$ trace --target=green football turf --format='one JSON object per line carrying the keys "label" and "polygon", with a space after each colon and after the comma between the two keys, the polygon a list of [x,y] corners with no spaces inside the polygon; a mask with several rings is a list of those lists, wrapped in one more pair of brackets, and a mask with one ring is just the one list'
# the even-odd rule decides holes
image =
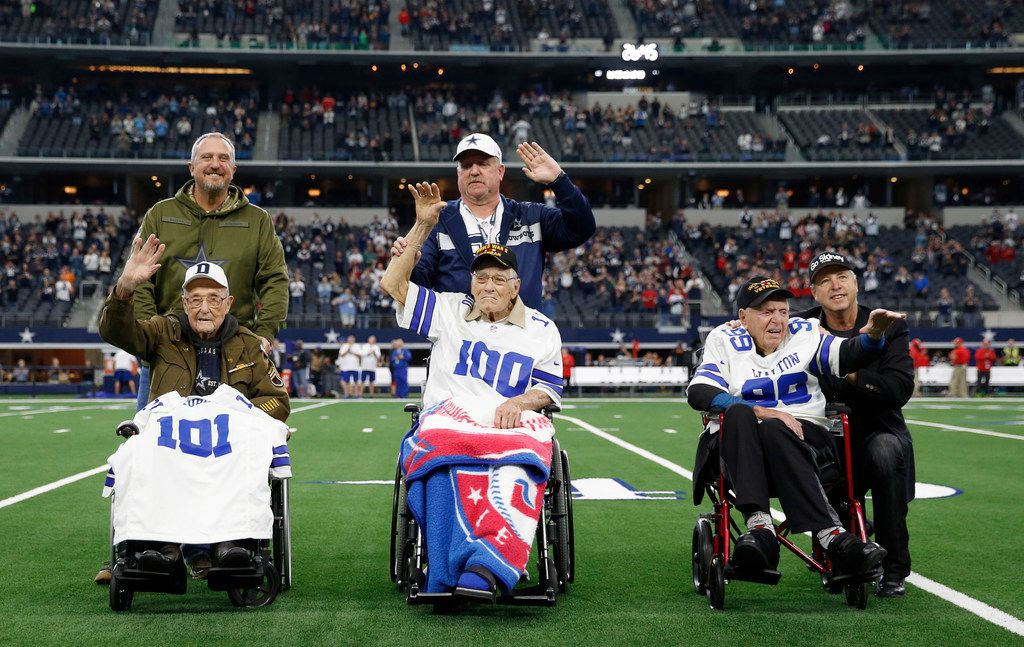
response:
{"label": "green football turf", "polygon": [[[575,503],[577,581],[554,608],[483,608],[455,615],[436,615],[427,607],[408,607],[387,576],[391,486],[319,484],[314,481],[391,479],[399,441],[409,421],[398,402],[367,402],[297,403],[290,424],[298,430],[289,444],[296,478],[292,481],[294,586],[267,609],[239,610],[201,583],[191,583],[188,595],[137,594],[131,611],[116,615],[107,607],[107,589],[91,582],[107,551],[109,501],[100,497],[103,476],[98,474],[0,509],[0,644],[517,644],[706,644],[747,641],[759,644],[850,645],[1022,644],[1023,638],[914,586],[903,600],[870,600],[866,612],[848,608],[842,596],[825,594],[816,577],[789,554],[782,555],[782,581],[775,588],[740,582],[727,585],[725,611],[712,611],[691,587],[689,540],[697,510],[691,503],[692,483],[668,469],[597,436],[569,420],[556,420],[560,442],[570,455],[573,478],[617,478],[642,491],[682,491],[679,499],[627,501],[580,500]],[[1024,441],[912,425],[920,482],[951,486],[964,492],[956,497],[915,501],[910,510],[914,571],[1021,619],[1024,615],[1019,503],[1024,497]],[[112,429],[134,412],[126,403],[0,400],[5,469],[0,474],[0,500],[102,465],[119,443]],[[700,421],[682,401],[569,400],[562,416],[576,418],[690,470]],[[959,403],[930,400],[910,403],[907,418],[1024,436],[1021,402],[1000,400]]]}

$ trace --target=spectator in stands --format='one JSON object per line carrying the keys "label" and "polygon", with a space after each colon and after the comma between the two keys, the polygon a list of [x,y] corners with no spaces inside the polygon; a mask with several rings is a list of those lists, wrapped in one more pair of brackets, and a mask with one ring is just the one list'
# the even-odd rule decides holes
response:
{"label": "spectator in stands", "polygon": [[133,397],[137,393],[135,381],[133,379],[133,373],[136,365],[135,358],[127,351],[122,349],[118,349],[114,356],[114,394],[118,396],[126,385]]}
{"label": "spectator in stands", "polygon": [[981,303],[977,296],[973,285],[968,285],[965,289],[965,293],[962,308],[962,327],[977,327],[981,325],[980,317],[981,311]]}
{"label": "spectator in stands", "polygon": [[291,382],[292,390],[297,398],[303,398],[308,397],[308,385],[310,381],[310,370],[311,356],[309,351],[304,348],[302,339],[296,341],[293,350],[288,359],[291,366]]}
{"label": "spectator in stands", "polygon": [[988,339],[984,339],[979,348],[975,351],[974,358],[977,371],[977,386],[976,395],[983,397],[989,395],[990,391],[991,370],[997,359],[995,351],[991,348],[991,344]]}
{"label": "spectator in stands", "polygon": [[968,397],[967,375],[967,367],[971,358],[971,353],[965,346],[962,338],[958,337],[953,340],[954,347],[950,352],[948,356],[953,369],[948,392],[948,397],[953,398],[964,398]]}
{"label": "spectator in stands", "polygon": [[937,307],[937,317],[936,322],[939,327],[953,327],[955,323],[954,319],[953,304],[953,300],[947,288],[943,286],[940,290],[939,298],[936,303]]}
{"label": "spectator in stands", "polygon": [[[136,315],[143,320],[181,308],[181,285],[186,269],[197,264],[211,263],[222,266],[234,290],[231,312],[241,325],[251,329],[260,339],[264,352],[269,354],[272,340],[286,319],[288,307],[288,276],[281,243],[277,237],[271,220],[264,210],[249,203],[242,189],[232,183],[236,168],[234,143],[222,133],[208,133],[197,138],[192,147],[188,168],[192,178],[171,198],[157,203],[144,216],[138,236],[144,240],[154,233],[166,246],[166,261],[151,280],[141,284],[134,294]],[[143,367],[140,375],[139,409],[149,400],[149,367]]]}
{"label": "spectator in stands", "polygon": [[302,305],[303,300],[306,289],[305,283],[300,272],[296,271],[293,276],[292,280],[289,283],[289,291],[291,298],[291,303],[292,307],[297,308]]}
{"label": "spectator in stands", "polygon": [[915,273],[915,277],[913,283],[916,298],[922,300],[926,299],[928,297],[929,289],[929,281],[927,276],[923,272],[919,271]]}
{"label": "spectator in stands", "polygon": [[[477,132],[460,141],[455,157],[460,199],[449,201],[441,214],[439,223],[426,242],[412,278],[417,284],[440,291],[470,293],[470,265],[474,252],[485,244],[497,243],[508,246],[517,256],[521,286],[520,297],[527,306],[537,308],[541,305],[545,254],[575,248],[592,237],[596,229],[596,222],[588,200],[556,162],[536,142],[522,144],[516,149],[528,178],[553,190],[559,207],[553,209],[540,204],[510,200],[500,195],[500,184],[505,172],[501,149],[491,137]],[[392,255],[401,255],[407,246],[405,239],[399,236],[392,248]],[[454,244],[454,250],[440,244],[441,235]]]}
{"label": "spectator in stands", "polygon": [[355,325],[356,311],[356,305],[354,296],[351,287],[346,287],[343,293],[332,301],[333,304],[338,306],[341,325],[347,327],[352,327]]}
{"label": "spectator in stands", "polygon": [[[883,563],[883,575],[876,592],[881,597],[901,597],[905,595],[904,581],[912,569],[906,520],[909,502],[914,498],[915,477],[913,444],[901,410],[911,396],[913,389],[913,362],[908,352],[908,328],[906,322],[899,319],[885,331],[885,348],[877,357],[857,371],[836,379],[822,378],[821,385],[827,399],[842,402],[851,408],[850,424],[853,443],[854,483],[858,490],[856,494],[863,502],[868,489],[872,494],[876,541],[888,552]],[[867,323],[872,309],[858,304],[858,286],[853,264],[843,255],[833,252],[821,252],[810,262],[808,270],[813,296],[818,306],[795,316],[818,319],[823,330],[841,338],[855,337]]]}
{"label": "spectator in stands", "polygon": [[11,381],[15,383],[26,383],[30,381],[30,371],[24,358],[18,358],[16,365],[11,372]]}

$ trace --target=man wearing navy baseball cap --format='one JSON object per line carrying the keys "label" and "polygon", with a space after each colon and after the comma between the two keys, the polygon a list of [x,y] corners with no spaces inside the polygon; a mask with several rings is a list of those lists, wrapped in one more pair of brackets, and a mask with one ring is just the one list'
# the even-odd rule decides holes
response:
{"label": "man wearing navy baseball cap", "polygon": [[[496,243],[505,246],[517,257],[521,282],[521,297],[527,306],[539,309],[542,298],[542,278],[546,254],[572,249],[586,242],[596,232],[596,223],[590,203],[555,160],[535,142],[520,144],[516,149],[527,177],[554,192],[555,206],[512,200],[500,194],[500,185],[506,170],[501,146],[490,136],[482,133],[472,133],[460,141],[454,154],[460,198],[446,202],[437,225],[423,245],[411,279],[418,284],[442,292],[469,292],[474,254],[483,246]],[[401,236],[392,247],[392,254],[399,257],[407,247],[407,240]]]}
{"label": "man wearing navy baseball cap", "polygon": [[[907,522],[908,504],[915,496],[915,477],[913,443],[901,410],[914,392],[914,363],[909,354],[909,331],[905,321],[897,321],[885,332],[885,348],[865,366],[842,377],[834,376],[822,380],[822,389],[829,400],[842,402],[851,408],[850,420],[852,444],[855,494],[863,501],[867,492],[871,490],[873,523],[876,541],[888,552],[882,563],[883,576],[875,591],[881,597],[903,597],[906,591],[904,581],[911,569]],[[844,254],[834,251],[823,251],[816,255],[808,265],[812,294],[818,306],[797,315],[807,319],[818,319],[822,329],[839,338],[852,338],[867,323],[871,309],[858,303],[858,282],[853,265]]]}

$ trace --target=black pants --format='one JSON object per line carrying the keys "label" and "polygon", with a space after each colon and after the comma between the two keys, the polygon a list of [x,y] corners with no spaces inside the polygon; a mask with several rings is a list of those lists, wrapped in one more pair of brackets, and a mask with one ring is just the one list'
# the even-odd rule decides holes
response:
{"label": "black pants", "polygon": [[829,432],[810,423],[801,421],[805,439],[801,440],[781,421],[772,418],[759,423],[750,406],[733,404],[726,412],[723,420],[720,450],[728,480],[732,483],[737,508],[746,515],[756,511],[769,511],[771,495],[779,498],[792,530],[796,532],[814,531],[841,525],[838,517],[828,502],[818,477],[816,450],[834,451],[834,443]]}
{"label": "black pants", "polygon": [[991,371],[977,371],[977,392],[986,395],[988,395],[990,391],[990,387]]}
{"label": "black pants", "polygon": [[882,565],[886,576],[905,577],[912,572],[907,524],[908,504],[908,471],[912,461],[912,446],[894,434],[877,431],[853,446],[854,476],[855,490],[859,499],[863,502],[865,493],[870,489],[872,496],[872,510],[875,539],[888,553]]}

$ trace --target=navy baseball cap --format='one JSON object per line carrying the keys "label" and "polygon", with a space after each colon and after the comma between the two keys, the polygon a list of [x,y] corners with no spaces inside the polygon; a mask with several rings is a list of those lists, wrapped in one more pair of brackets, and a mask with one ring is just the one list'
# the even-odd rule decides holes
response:
{"label": "navy baseball cap", "polygon": [[787,298],[794,298],[794,294],[784,287],[776,280],[761,275],[748,280],[738,293],[737,302],[738,308],[743,309],[758,306],[770,297],[774,296]]}
{"label": "navy baseball cap", "polygon": [[495,261],[502,266],[517,271],[517,258],[508,247],[498,244],[491,243],[483,246],[476,252],[471,268],[474,271],[479,268],[482,264],[489,260]]}
{"label": "navy baseball cap", "polygon": [[814,283],[815,277],[821,270],[831,266],[840,266],[855,272],[855,267],[847,259],[844,255],[831,251],[820,252],[808,265],[808,271],[811,283]]}

